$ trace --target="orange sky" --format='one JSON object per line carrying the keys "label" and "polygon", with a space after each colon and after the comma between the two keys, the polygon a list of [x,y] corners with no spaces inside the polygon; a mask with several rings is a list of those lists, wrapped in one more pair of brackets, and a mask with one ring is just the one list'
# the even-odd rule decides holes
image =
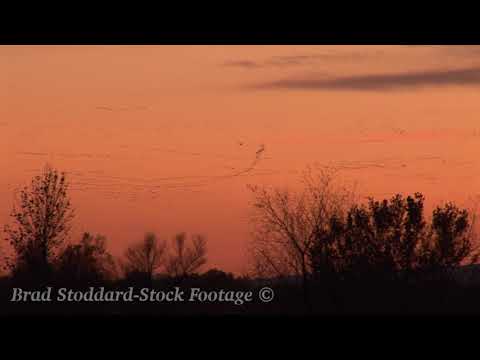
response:
{"label": "orange sky", "polygon": [[[73,201],[76,211],[75,230],[106,234],[112,252],[119,256],[129,243],[140,240],[146,231],[156,231],[160,238],[170,239],[175,232],[203,233],[208,237],[210,267],[217,266],[230,271],[245,271],[245,247],[248,236],[249,195],[245,184],[295,185],[301,171],[309,164],[329,164],[341,167],[346,178],[358,183],[359,192],[366,195],[389,196],[395,192],[423,192],[430,203],[453,199],[464,204],[479,195],[480,166],[477,154],[480,142],[479,102],[480,69],[477,46],[81,46],[0,46],[0,170],[0,224],[7,223],[15,188],[26,183],[47,161],[70,174]],[[258,162],[254,162],[256,152],[263,145],[265,150]],[[240,176],[231,176],[249,168],[254,163],[254,167]]]}

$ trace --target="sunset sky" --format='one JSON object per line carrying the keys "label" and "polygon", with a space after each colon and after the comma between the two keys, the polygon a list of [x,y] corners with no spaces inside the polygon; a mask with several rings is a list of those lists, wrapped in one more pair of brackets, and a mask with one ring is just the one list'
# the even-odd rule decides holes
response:
{"label": "sunset sky", "polygon": [[71,184],[71,195],[76,214],[72,242],[84,231],[107,235],[110,252],[119,257],[128,245],[141,240],[145,231],[155,231],[161,239],[171,239],[176,232],[203,233],[208,239],[208,266],[241,273],[246,270],[246,245],[250,235],[249,217],[252,200],[246,184],[296,187],[302,170],[309,166],[335,165],[347,181],[355,182],[361,196],[389,197],[395,193],[423,192],[431,206],[450,199],[469,207],[480,195],[480,97],[480,46],[0,46],[0,225],[8,222],[16,188],[26,185],[47,162],[68,173]]}

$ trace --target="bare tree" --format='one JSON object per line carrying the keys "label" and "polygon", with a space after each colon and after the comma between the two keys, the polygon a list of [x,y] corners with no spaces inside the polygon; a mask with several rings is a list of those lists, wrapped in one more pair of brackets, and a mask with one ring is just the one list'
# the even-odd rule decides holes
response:
{"label": "bare tree", "polygon": [[267,189],[254,186],[250,186],[254,196],[254,213],[252,217],[254,228],[253,238],[249,249],[253,263],[253,269],[256,276],[297,276],[301,278],[305,304],[309,309],[308,290],[308,279],[311,272],[310,254],[318,235],[325,227],[329,226],[330,219],[337,213],[343,213],[353,197],[353,193],[345,188],[335,185],[333,180],[336,173],[335,169],[320,169],[318,173],[308,168],[303,177],[304,188],[298,192],[292,192],[286,189]]}
{"label": "bare tree", "polygon": [[142,242],[127,249],[125,253],[125,260],[123,264],[124,271],[128,276],[133,274],[146,276],[149,281],[152,281],[155,274],[165,263],[166,247],[166,242],[162,241],[159,241],[154,233],[147,233]]}
{"label": "bare tree", "polygon": [[194,235],[192,238],[192,243],[190,247],[186,243],[186,233],[180,233],[175,236],[173,243],[173,249],[169,256],[166,269],[169,275],[178,278],[182,278],[190,276],[198,271],[206,262],[206,239],[200,235]]}
{"label": "bare tree", "polygon": [[13,225],[5,227],[6,239],[14,249],[15,258],[8,261],[8,266],[13,273],[23,271],[40,276],[51,269],[52,261],[56,250],[68,236],[70,228],[70,223],[74,215],[67,192],[68,188],[65,173],[60,173],[48,165],[44,167],[43,174],[33,178],[29,187],[24,187],[20,192],[19,198],[12,211]]}

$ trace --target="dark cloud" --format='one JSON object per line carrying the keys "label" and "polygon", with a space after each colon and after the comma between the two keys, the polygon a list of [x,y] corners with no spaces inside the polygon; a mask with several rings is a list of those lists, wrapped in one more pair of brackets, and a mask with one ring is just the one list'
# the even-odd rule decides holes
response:
{"label": "dark cloud", "polygon": [[320,79],[316,78],[288,79],[250,86],[251,89],[276,89],[299,90],[334,90],[373,91],[398,90],[413,88],[443,86],[455,85],[460,86],[465,86],[480,85],[480,67],[449,70],[436,70],[413,72],[409,72],[386,74],[376,74],[358,75],[334,78],[326,78]]}

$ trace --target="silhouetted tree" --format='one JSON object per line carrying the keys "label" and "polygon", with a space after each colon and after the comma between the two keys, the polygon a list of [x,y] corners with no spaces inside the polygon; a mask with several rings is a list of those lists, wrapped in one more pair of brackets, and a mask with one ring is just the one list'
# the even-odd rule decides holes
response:
{"label": "silhouetted tree", "polygon": [[116,273],[115,261],[112,255],[106,250],[106,238],[100,235],[94,236],[85,232],[79,244],[70,244],[65,247],[58,256],[57,265],[58,277],[62,280],[77,283],[81,282],[88,283],[109,280],[114,278]]}
{"label": "silhouetted tree", "polygon": [[[336,262],[335,264],[328,264],[329,268],[338,273],[361,276],[367,274],[380,274],[385,277],[392,277],[399,271],[410,271],[416,267],[415,251],[424,237],[425,223],[423,213],[424,197],[420,194],[416,194],[405,199],[400,195],[396,195],[391,200],[376,201],[370,198],[367,206],[354,205],[347,214],[346,219],[332,218],[330,231],[323,232],[318,238],[312,254],[316,272],[321,273],[325,263]],[[326,244],[330,245],[329,249],[333,256],[328,256],[324,249]]]}
{"label": "silhouetted tree", "polygon": [[221,289],[232,288],[241,284],[241,282],[237,280],[233,274],[224,271],[216,268],[214,268],[205,272],[199,276],[199,280],[202,287],[213,289]]}
{"label": "silhouetted tree", "polygon": [[223,271],[219,269],[214,268],[205,272],[202,276],[204,279],[210,282],[233,281],[232,280],[234,279],[234,275],[232,273],[228,273]]}
{"label": "silhouetted tree", "polygon": [[433,213],[431,225],[427,223],[424,216],[424,195],[417,193],[404,199],[399,193],[389,200],[377,201],[369,199],[368,205],[353,205],[344,218],[335,215],[331,218],[329,225],[316,235],[315,243],[311,252],[313,270],[320,278],[326,274],[338,277],[383,277],[391,280],[400,276],[404,278],[414,273],[424,272],[428,269],[444,269],[457,266],[468,258],[472,262],[477,261],[478,255],[474,248],[473,228],[469,224],[467,211],[459,209],[451,203],[442,208],[438,207]]}
{"label": "silhouetted tree", "polygon": [[327,169],[322,171],[317,175],[308,170],[304,175],[305,187],[302,191],[295,193],[286,190],[251,187],[255,200],[254,206],[255,212],[252,219],[255,227],[254,239],[250,247],[255,272],[257,276],[282,276],[293,275],[301,277],[304,300],[308,310],[310,308],[308,292],[308,279],[312,270],[311,253],[320,233],[324,232],[326,227],[330,227],[330,220],[336,215],[342,215],[354,195],[346,189],[335,185],[333,181],[335,172]]}
{"label": "silhouetted tree", "polygon": [[181,233],[176,235],[173,241],[173,245],[168,257],[166,270],[169,275],[178,278],[184,278],[196,273],[206,262],[206,240],[200,235],[193,235],[191,246],[186,243],[186,233]]}
{"label": "silhouetted tree", "polygon": [[13,225],[5,227],[6,239],[14,249],[15,259],[9,259],[8,265],[13,274],[24,272],[40,277],[44,277],[51,271],[52,259],[55,254],[55,250],[63,243],[69,232],[73,213],[67,192],[68,188],[65,173],[61,173],[47,165],[44,169],[43,174],[34,177],[29,187],[25,187],[21,190],[19,198],[12,211]]}
{"label": "silhouetted tree", "polygon": [[478,262],[479,254],[478,247],[476,243],[477,238],[474,232],[474,222],[475,218],[469,219],[469,215],[467,209],[459,209],[454,203],[448,203],[441,207],[437,207],[433,212],[431,228],[428,238],[423,242],[419,256],[421,265],[428,270],[445,275],[453,269],[463,264],[473,264]]}
{"label": "silhouetted tree", "polygon": [[156,235],[153,233],[147,233],[142,242],[127,249],[125,253],[125,259],[122,265],[125,274],[127,278],[133,278],[142,277],[151,282],[156,272],[165,264],[166,256],[166,242],[158,242]]}

